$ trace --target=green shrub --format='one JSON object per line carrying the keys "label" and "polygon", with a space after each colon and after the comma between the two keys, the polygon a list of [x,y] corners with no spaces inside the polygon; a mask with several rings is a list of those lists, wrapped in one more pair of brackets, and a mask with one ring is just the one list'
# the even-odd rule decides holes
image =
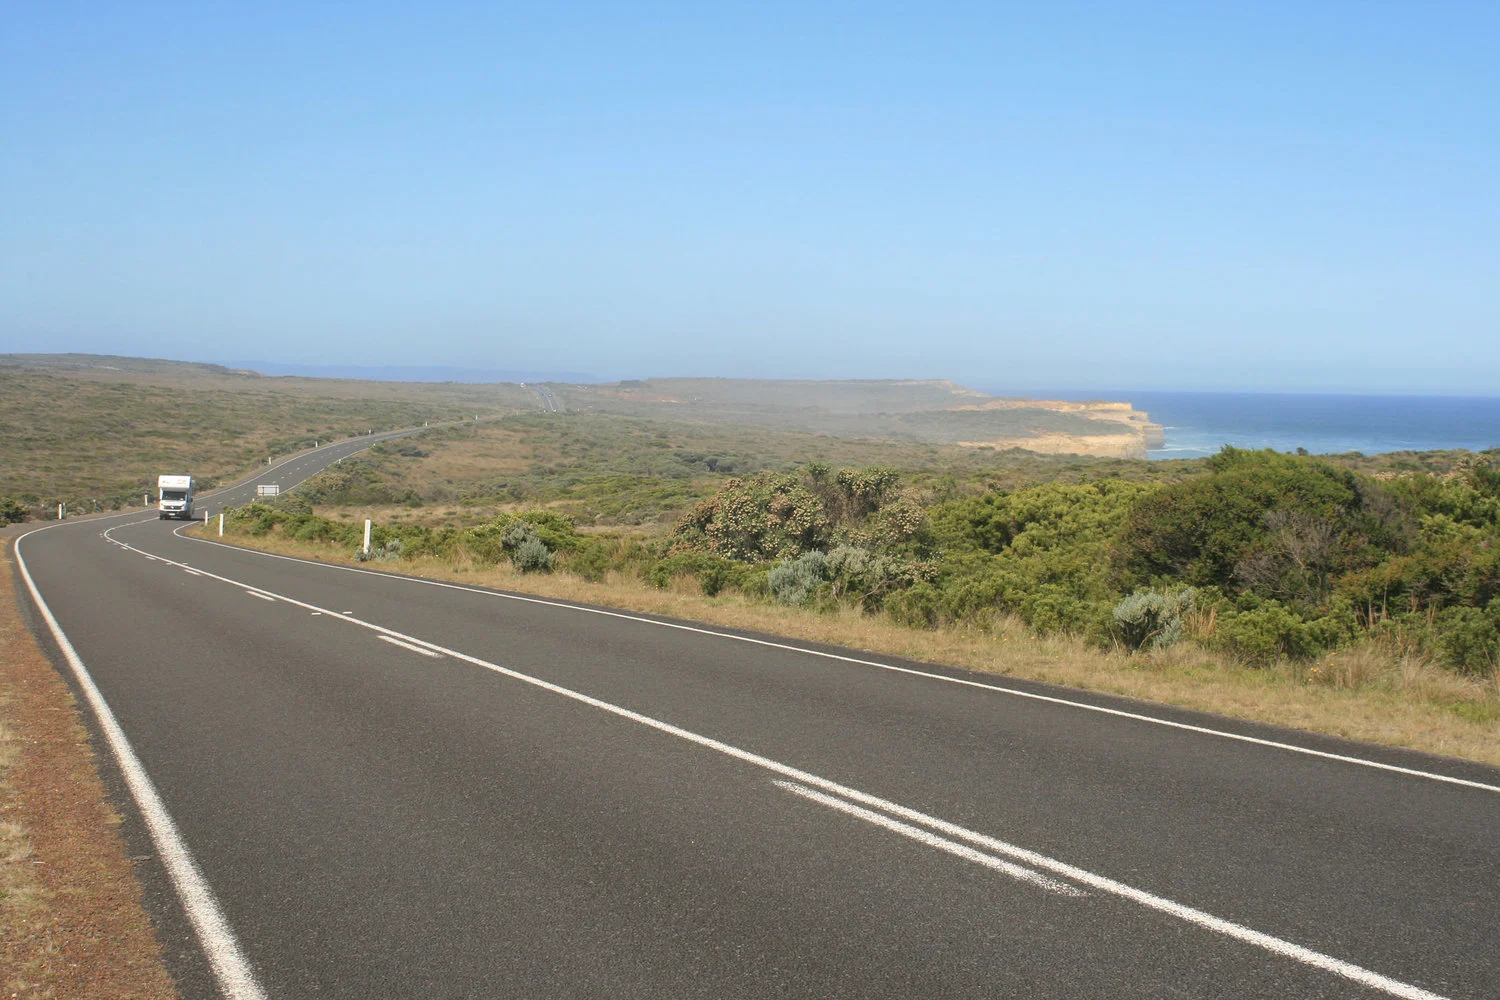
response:
{"label": "green shrub", "polygon": [[606,574],[612,567],[613,561],[605,546],[596,542],[591,542],[577,548],[567,556],[566,569],[584,579],[594,583],[602,582]]}
{"label": "green shrub", "polygon": [[25,520],[28,515],[27,509],[14,499],[10,497],[0,497],[0,523],[17,523]]}
{"label": "green shrub", "polygon": [[512,557],[513,564],[524,573],[531,572],[550,572],[553,566],[553,554],[539,537],[531,535],[517,546]]}
{"label": "green shrub", "polygon": [[936,627],[941,619],[941,593],[936,586],[927,582],[919,582],[912,587],[889,594],[883,603],[884,610],[895,622],[906,627],[927,629]]}
{"label": "green shrub", "polygon": [[724,565],[717,563],[705,567],[698,575],[701,591],[706,597],[715,597],[722,591],[729,581],[729,571]]}
{"label": "green shrub", "polygon": [[1176,591],[1137,591],[1118,602],[1112,610],[1112,625],[1114,634],[1125,647],[1132,652],[1147,648],[1157,649],[1169,647],[1180,640],[1183,632],[1183,616],[1191,612],[1194,606],[1196,591],[1192,588],[1183,588]]}
{"label": "green shrub", "polygon": [[828,558],[824,553],[814,550],[804,553],[796,559],[783,559],[771,570],[767,581],[770,592],[778,602],[793,605],[804,605],[829,578]]}
{"label": "green shrub", "polygon": [[1306,659],[1320,652],[1312,632],[1302,617],[1275,600],[1268,600],[1243,610],[1229,609],[1218,616],[1213,641],[1214,645],[1253,664],[1262,665],[1281,659]]}
{"label": "green shrub", "polygon": [[1490,610],[1468,607],[1451,608],[1438,615],[1435,621],[1437,649],[1444,665],[1463,674],[1484,675],[1495,671],[1500,663],[1500,610],[1493,602]]}

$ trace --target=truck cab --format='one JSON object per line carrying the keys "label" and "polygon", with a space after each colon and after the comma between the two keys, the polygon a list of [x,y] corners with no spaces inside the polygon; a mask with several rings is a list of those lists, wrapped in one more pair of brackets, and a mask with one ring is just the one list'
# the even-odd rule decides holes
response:
{"label": "truck cab", "polygon": [[158,506],[160,519],[174,518],[191,519],[193,515],[194,483],[191,475],[160,475],[158,481],[159,501]]}

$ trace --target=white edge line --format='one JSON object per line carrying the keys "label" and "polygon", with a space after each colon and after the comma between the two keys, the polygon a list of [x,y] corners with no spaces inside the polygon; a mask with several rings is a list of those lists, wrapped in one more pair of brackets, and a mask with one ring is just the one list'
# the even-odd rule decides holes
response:
{"label": "white edge line", "polygon": [[427,657],[436,658],[441,658],[442,654],[430,649],[424,648],[387,635],[378,635],[377,638],[389,643],[420,654]]}
{"label": "white edge line", "polygon": [[1057,705],[1064,706],[1200,734],[1495,793],[1500,793],[1500,785],[1482,782],[1249,736],[1044,694],[845,655],[622,612],[414,577],[382,572],[260,551],[252,548],[178,534],[191,541],[215,545],[263,557],[387,579],[604,616],[814,656]]}
{"label": "white edge line", "polygon": [[128,787],[144,819],[153,842],[200,941],[224,996],[230,1000],[266,1000],[264,994],[229,924],[149,776],[89,672],[40,593],[20,552],[20,543],[40,528],[16,538],[14,549],[15,559],[31,596],[68,663],[112,751]]}
{"label": "white edge line", "polygon": [[[1211,931],[1406,1000],[1447,1000],[1442,996],[1280,938],[1247,927],[1018,846],[821,777],[780,762],[543,679],[346,614],[341,620],[426,648],[643,725],[785,777],[921,825],[1110,894],[1115,895]],[[280,594],[282,600],[311,611],[327,609]],[[205,575],[238,587],[245,584],[204,570]],[[110,542],[143,555],[143,550],[109,537]]]}
{"label": "white edge line", "polygon": [[792,781],[776,780],[773,784],[795,794],[946,852],[1057,894],[1072,897],[1084,897],[1089,895],[1083,890],[1040,873],[910,825]]}

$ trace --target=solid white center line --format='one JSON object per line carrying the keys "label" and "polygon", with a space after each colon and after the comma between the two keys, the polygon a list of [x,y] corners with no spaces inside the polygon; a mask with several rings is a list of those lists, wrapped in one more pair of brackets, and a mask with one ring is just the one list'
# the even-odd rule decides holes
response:
{"label": "solid white center line", "polygon": [[442,654],[395,638],[387,635],[379,635],[378,638],[389,643],[431,658],[440,658]]}
{"label": "solid white center line", "polygon": [[277,599],[266,594],[251,590],[245,590],[244,592],[250,596],[273,602]]}
{"label": "solid white center line", "polygon": [[899,821],[797,783],[784,780],[776,780],[774,784],[793,793],[905,836],[922,843],[1061,895],[1084,898],[1088,893],[1079,888],[1049,877],[1040,873]]}

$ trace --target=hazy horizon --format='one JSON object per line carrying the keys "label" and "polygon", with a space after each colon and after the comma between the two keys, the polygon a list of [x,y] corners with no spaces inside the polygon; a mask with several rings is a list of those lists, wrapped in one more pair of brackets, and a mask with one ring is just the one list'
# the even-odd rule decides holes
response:
{"label": "hazy horizon", "polygon": [[698,5],[368,8],[272,4],[230,9],[25,8],[14,11],[0,40],[0,212],[0,352],[89,352],[213,361],[260,357],[291,365],[593,372],[603,377],[946,378],[1029,391],[1220,391],[1488,395],[1500,384],[1500,200],[1493,181],[1500,163],[1500,8],[1468,3],[1409,8],[1275,3],[1239,11],[1136,2],[1120,6],[772,5],[738,11]]}

